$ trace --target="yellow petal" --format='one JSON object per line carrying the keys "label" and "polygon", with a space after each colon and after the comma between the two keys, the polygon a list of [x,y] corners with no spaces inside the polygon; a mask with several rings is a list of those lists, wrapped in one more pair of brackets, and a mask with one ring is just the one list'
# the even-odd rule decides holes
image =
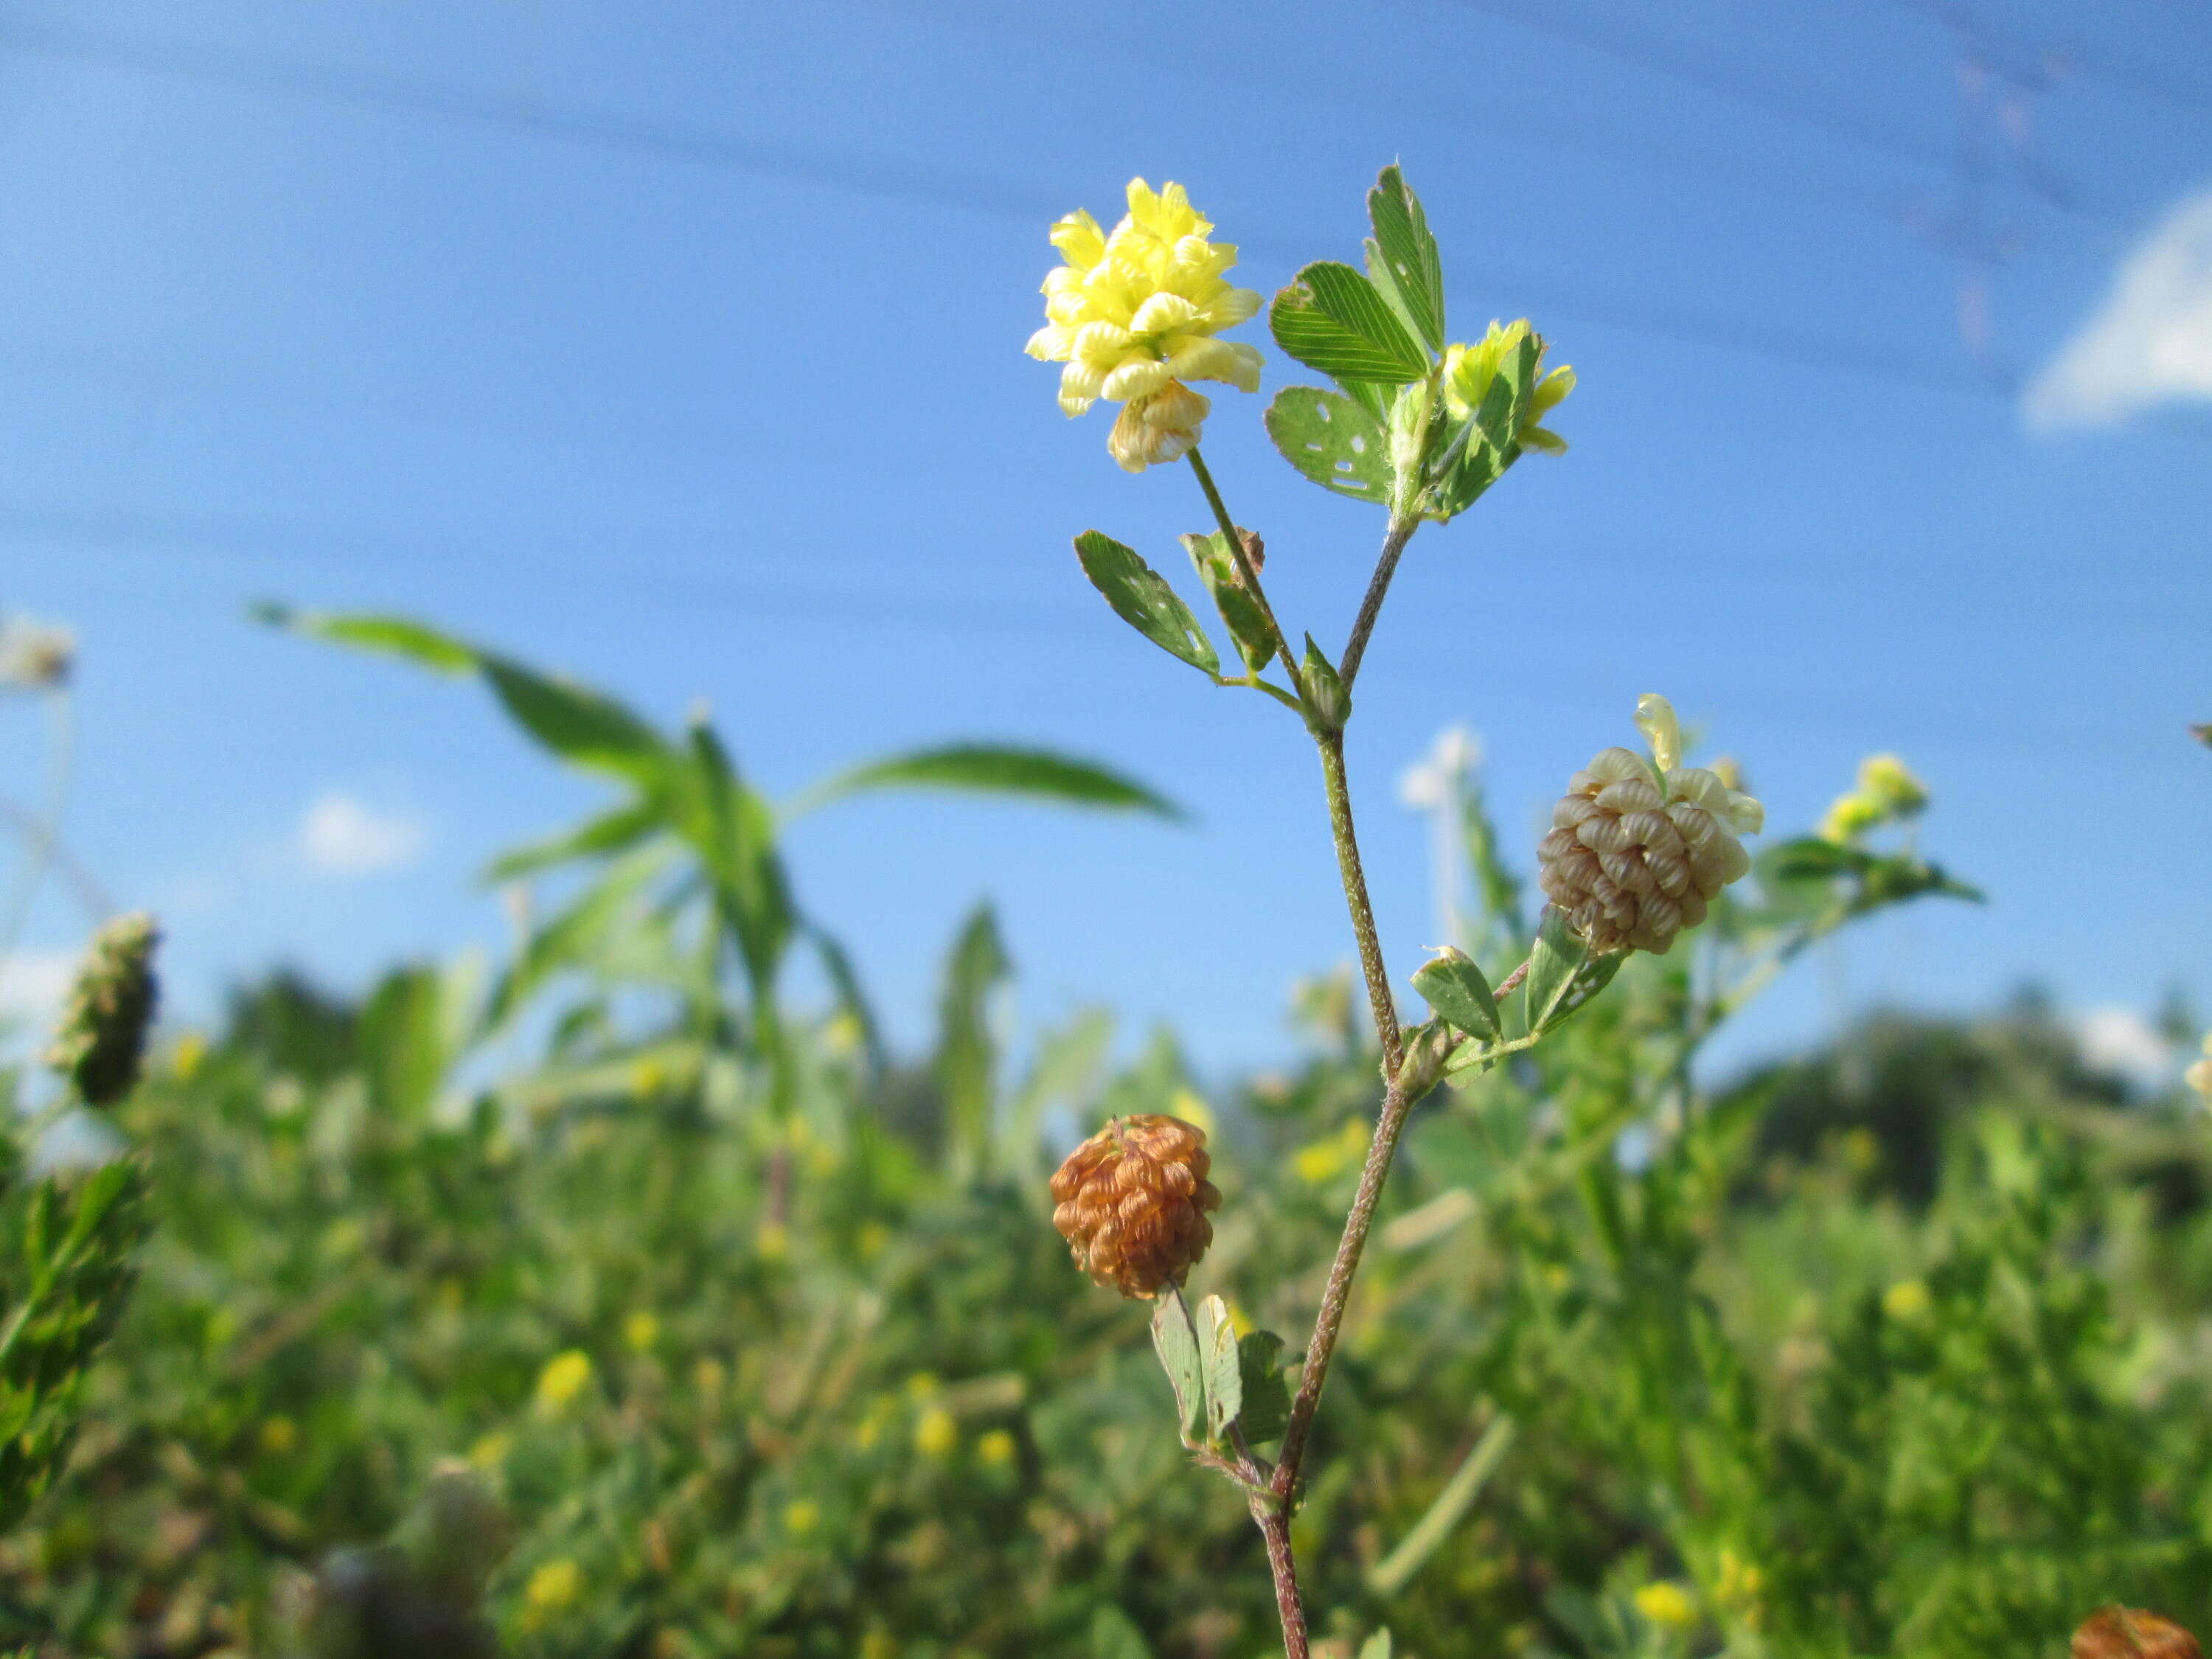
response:
{"label": "yellow petal", "polygon": [[1129,326],[1132,334],[1157,334],[1188,325],[1197,317],[1197,311],[1189,301],[1172,293],[1154,293],[1140,305],[1133,316]]}
{"label": "yellow petal", "polygon": [[1105,377],[1102,395],[1113,400],[1132,400],[1149,398],[1166,386],[1171,379],[1167,364],[1147,358],[1139,357],[1126,361]]}
{"label": "yellow petal", "polygon": [[1114,323],[1104,321],[1092,321],[1084,325],[1076,334],[1073,348],[1073,358],[1109,371],[1126,356],[1130,344],[1128,331]]}
{"label": "yellow petal", "polygon": [[1027,354],[1041,361],[1065,362],[1068,361],[1073,349],[1073,337],[1071,331],[1063,327],[1049,325],[1034,332],[1024,348]]}
{"label": "yellow petal", "polygon": [[[1638,700],[1635,722],[1650,745],[1655,761],[1662,773],[1673,772],[1680,761],[1681,742],[1679,720],[1668,699],[1657,694],[1644,694]],[[1717,787],[1717,779],[1711,780]]]}
{"label": "yellow petal", "polygon": [[1086,267],[1096,264],[1104,252],[1104,239],[1097,221],[1085,210],[1077,210],[1063,216],[1051,228],[1048,236],[1072,266]]}

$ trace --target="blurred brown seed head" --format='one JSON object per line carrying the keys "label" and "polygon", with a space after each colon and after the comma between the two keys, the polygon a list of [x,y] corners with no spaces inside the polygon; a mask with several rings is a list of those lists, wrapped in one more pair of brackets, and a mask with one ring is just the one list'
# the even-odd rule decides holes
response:
{"label": "blurred brown seed head", "polygon": [[2069,1644],[2072,1659],[2201,1659],[2201,1648],[2194,1637],[2172,1621],[2147,1611],[2114,1606],[2100,1610],[2076,1630]]}
{"label": "blurred brown seed head", "polygon": [[1073,1152],[1051,1179],[1055,1226],[1069,1243],[1073,1261],[1096,1284],[1116,1287],[1125,1297],[1150,1298],[1170,1285],[1180,1285],[1212,1243],[1212,1228],[1206,1212],[1219,1206],[1220,1193],[1206,1179],[1211,1166],[1204,1131],[1169,1115],[1146,1114],[1115,1119]]}

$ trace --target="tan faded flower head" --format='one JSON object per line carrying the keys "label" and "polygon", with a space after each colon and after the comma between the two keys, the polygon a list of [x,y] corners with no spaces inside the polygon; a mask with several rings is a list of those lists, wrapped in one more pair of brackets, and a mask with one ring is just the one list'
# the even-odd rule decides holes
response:
{"label": "tan faded flower head", "polygon": [[1170,182],[1157,194],[1139,178],[1128,185],[1128,212],[1108,235],[1087,211],[1070,213],[1054,224],[1049,236],[1066,260],[1044,282],[1048,324],[1031,337],[1024,349],[1039,360],[1063,363],[1059,404],[1073,417],[1103,398],[1126,405],[1109,438],[1109,451],[1127,471],[1179,459],[1196,442],[1210,403],[1184,383],[1210,380],[1256,392],[1261,361],[1256,348],[1215,337],[1256,314],[1261,302],[1257,292],[1233,286],[1224,274],[1236,264],[1237,248],[1207,240],[1212,225],[1191,207],[1182,186]]}
{"label": "tan faded flower head", "polygon": [[2187,1630],[2168,1619],[2144,1610],[2112,1606],[2096,1612],[2075,1632],[2069,1647],[2072,1659],[2201,1659],[2201,1646]]}
{"label": "tan faded flower head", "polygon": [[1212,1228],[1206,1212],[1219,1206],[1220,1194],[1206,1179],[1210,1166],[1204,1131],[1170,1115],[1146,1114],[1115,1118],[1073,1152],[1051,1179],[1055,1226],[1069,1243],[1074,1262],[1098,1285],[1115,1286],[1126,1297],[1150,1298],[1170,1285],[1180,1285],[1212,1243]]}
{"label": "tan faded flower head", "polygon": [[1667,699],[1650,693],[1639,700],[1637,721],[1651,747],[1649,759],[1618,746],[1602,750],[1572,780],[1553,813],[1553,827],[1539,845],[1540,885],[1596,952],[1638,948],[1664,955],[1680,930],[1698,925],[1722,889],[1749,871],[1750,860],[1737,836],[1761,830],[1765,809],[1754,798],[1731,789],[1711,771],[1682,765],[1680,725]]}

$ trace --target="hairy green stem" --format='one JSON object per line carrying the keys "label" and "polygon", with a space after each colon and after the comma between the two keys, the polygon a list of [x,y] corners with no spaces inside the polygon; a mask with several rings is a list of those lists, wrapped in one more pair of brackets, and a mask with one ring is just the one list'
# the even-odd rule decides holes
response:
{"label": "hairy green stem", "polygon": [[1200,485],[1236,566],[1241,583],[1255,602],[1267,624],[1287,675],[1302,706],[1307,696],[1299,662],[1268,601],[1232,516],[1229,512],[1197,447],[1194,445],[1185,455]]}
{"label": "hairy green stem", "polygon": [[1357,842],[1345,763],[1342,733],[1334,732],[1316,738],[1322,760],[1334,842],[1372,1014],[1383,1053],[1386,1076],[1395,1077],[1402,1060],[1402,1042]]}
{"label": "hairy green stem", "polygon": [[1352,687],[1403,550],[1420,525],[1419,519],[1393,518],[1339,666],[1339,677],[1347,690]]}

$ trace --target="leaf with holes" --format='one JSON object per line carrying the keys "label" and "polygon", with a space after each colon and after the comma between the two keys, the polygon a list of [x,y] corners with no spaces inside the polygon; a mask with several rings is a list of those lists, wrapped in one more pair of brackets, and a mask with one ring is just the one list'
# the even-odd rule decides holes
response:
{"label": "leaf with holes", "polygon": [[1356,269],[1337,262],[1322,261],[1304,267],[1291,284],[1279,291],[1270,307],[1270,328],[1279,346],[1298,362],[1342,381],[1394,386],[1416,380],[1430,371],[1431,358],[1371,283]]}
{"label": "leaf with holes", "polygon": [[1075,547],[1085,574],[1124,620],[1167,653],[1210,675],[1218,672],[1218,660],[1214,647],[1188,607],[1172,588],[1132,550],[1094,530],[1075,538]]}
{"label": "leaf with holes", "polygon": [[1243,1403],[1238,1419],[1248,1442],[1256,1444],[1280,1438],[1287,1425],[1291,1399],[1280,1365],[1284,1339],[1271,1331],[1254,1331],[1239,1340],[1237,1352]]}
{"label": "leaf with holes", "polygon": [[1241,1413],[1243,1403],[1239,1346],[1234,1326],[1223,1299],[1216,1294],[1203,1297],[1196,1311],[1197,1337],[1206,1392],[1206,1417],[1208,1437],[1217,1440],[1225,1437],[1229,1426]]}
{"label": "leaf with holes", "polygon": [[1439,252],[1420,204],[1395,165],[1384,168],[1367,198],[1370,223],[1375,234],[1365,244],[1368,273],[1376,289],[1431,350],[1442,352],[1445,341],[1444,293]]}
{"label": "leaf with holes", "polygon": [[1261,606],[1243,586],[1224,537],[1218,531],[1209,535],[1187,534],[1180,538],[1194,568],[1209,591],[1245,665],[1255,674],[1264,669],[1273,654],[1270,628]]}
{"label": "leaf with holes", "polygon": [[1388,438],[1381,423],[1364,407],[1341,393],[1298,385],[1279,391],[1265,415],[1267,431],[1283,457],[1308,478],[1339,494],[1388,506],[1392,483]]}

